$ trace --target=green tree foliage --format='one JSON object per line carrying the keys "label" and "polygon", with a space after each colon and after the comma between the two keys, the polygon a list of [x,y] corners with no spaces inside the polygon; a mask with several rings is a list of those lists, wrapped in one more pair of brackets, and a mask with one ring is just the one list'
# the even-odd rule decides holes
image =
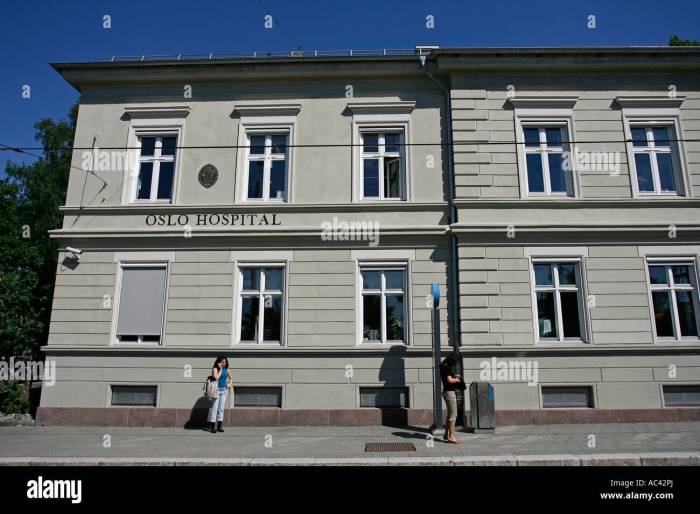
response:
{"label": "green tree foliage", "polygon": [[6,177],[0,180],[0,356],[23,355],[39,356],[39,349],[47,340],[57,260],[57,242],[49,238],[48,231],[62,226],[59,206],[64,204],[70,168],[71,152],[78,109],[77,103],[70,111],[67,120],[42,119],[35,125],[36,137],[43,147],[42,155],[33,164],[23,165],[8,162],[5,171]]}
{"label": "green tree foliage", "polygon": [[20,382],[0,382],[0,412],[7,414],[21,414],[26,412],[29,406],[29,400],[26,388]]}
{"label": "green tree foliage", "polygon": [[676,35],[672,35],[669,41],[669,46],[700,46],[700,42],[692,40],[685,40]]}

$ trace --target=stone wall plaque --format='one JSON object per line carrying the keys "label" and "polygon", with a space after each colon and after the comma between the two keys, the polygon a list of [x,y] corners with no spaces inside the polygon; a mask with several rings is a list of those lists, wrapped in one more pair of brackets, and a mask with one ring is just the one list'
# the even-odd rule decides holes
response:
{"label": "stone wall plaque", "polygon": [[206,188],[212,187],[216,182],[218,178],[218,171],[216,167],[210,164],[207,164],[201,168],[198,174],[198,180],[201,185]]}

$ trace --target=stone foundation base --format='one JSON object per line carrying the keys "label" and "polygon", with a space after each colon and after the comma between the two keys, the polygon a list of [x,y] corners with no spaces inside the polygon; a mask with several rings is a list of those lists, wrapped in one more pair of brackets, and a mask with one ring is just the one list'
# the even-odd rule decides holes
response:
{"label": "stone foundation base", "polygon": [[[371,408],[338,410],[285,410],[274,408],[237,407],[225,411],[224,425],[229,426],[358,426],[377,425],[400,426],[428,426],[432,424],[432,411],[424,409],[375,409]],[[88,408],[74,407],[39,407],[35,425],[63,426],[175,427],[198,428],[206,424],[207,410],[141,407]],[[700,421],[700,408],[668,408],[664,409],[570,409],[497,411],[496,426],[583,423],[659,422]]]}

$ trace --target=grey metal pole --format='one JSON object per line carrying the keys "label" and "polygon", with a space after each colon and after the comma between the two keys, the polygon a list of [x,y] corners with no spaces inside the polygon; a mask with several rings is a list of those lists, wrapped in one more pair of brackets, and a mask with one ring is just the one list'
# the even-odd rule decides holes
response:
{"label": "grey metal pole", "polygon": [[432,283],[433,300],[432,319],[433,341],[433,391],[434,395],[433,402],[433,406],[434,422],[430,429],[431,434],[438,429],[442,428],[442,412],[441,379],[440,369],[441,355],[440,325],[439,294],[439,283]]}

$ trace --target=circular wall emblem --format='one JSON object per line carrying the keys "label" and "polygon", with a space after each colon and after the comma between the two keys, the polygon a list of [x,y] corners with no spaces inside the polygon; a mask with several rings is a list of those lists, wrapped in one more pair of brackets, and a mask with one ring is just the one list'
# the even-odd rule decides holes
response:
{"label": "circular wall emblem", "polygon": [[208,188],[212,187],[216,182],[218,178],[218,171],[216,167],[210,164],[207,164],[201,168],[198,174],[198,178],[199,182],[203,187]]}

